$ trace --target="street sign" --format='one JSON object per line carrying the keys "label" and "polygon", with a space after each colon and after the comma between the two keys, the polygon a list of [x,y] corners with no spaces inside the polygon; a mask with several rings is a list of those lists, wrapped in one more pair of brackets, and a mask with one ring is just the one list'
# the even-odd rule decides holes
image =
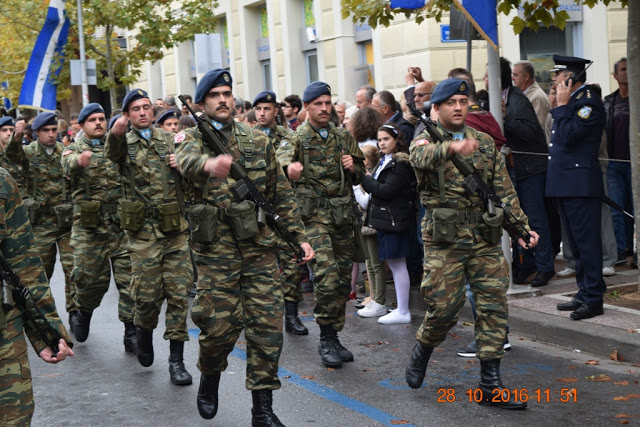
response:
{"label": "street sign", "polygon": [[446,24],[441,24],[440,26],[441,40],[442,43],[461,42],[466,42],[466,40],[451,40],[450,37],[450,25]]}

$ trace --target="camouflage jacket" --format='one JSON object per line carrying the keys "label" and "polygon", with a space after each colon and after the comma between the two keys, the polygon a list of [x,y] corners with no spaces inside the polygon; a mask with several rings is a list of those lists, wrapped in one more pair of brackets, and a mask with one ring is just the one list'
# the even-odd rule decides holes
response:
{"label": "camouflage jacket", "polygon": [[268,133],[264,131],[262,127],[256,124],[253,129],[261,131],[267,135],[269,140],[273,145],[276,150],[282,140],[286,135],[290,133],[290,131],[284,127],[277,125],[270,129]]}
{"label": "camouflage jacket", "polygon": [[[30,290],[36,304],[45,315],[52,325],[68,343],[72,342],[57,313],[54,299],[51,294],[47,278],[35,242],[26,209],[19,194],[19,190],[15,182],[7,171],[0,168],[0,251],[3,257],[13,270],[20,278],[23,285]],[[21,311],[15,307],[4,314],[7,324],[2,330],[0,336],[0,360],[11,359],[24,350],[19,348],[20,337],[23,326]],[[25,331],[35,351],[39,353],[46,347],[46,343],[41,340],[36,332],[26,325]]]}
{"label": "camouflage jacket", "polygon": [[[467,195],[463,186],[464,182],[464,177],[449,158],[448,150],[453,141],[449,140],[439,143],[434,143],[428,133],[424,132],[412,141],[410,148],[410,161],[416,174],[421,202],[429,212],[438,207],[447,207],[463,211],[478,212],[482,213],[485,209],[480,197],[475,193],[471,196]],[[510,207],[515,219],[510,215],[504,214],[503,228],[514,238],[522,237],[522,230],[518,224],[522,224],[529,232],[528,220],[521,208],[516,193],[502,157],[497,151],[492,137],[465,125],[464,133],[466,139],[477,139],[479,143],[479,149],[469,156],[462,156],[466,161],[470,163],[493,189],[497,195]],[[471,243],[474,236],[478,238],[477,232],[470,227],[460,227],[458,236],[462,239],[461,243]],[[440,165],[444,167],[444,204],[440,200],[439,173]],[[428,214],[425,218],[426,225],[422,230],[428,233],[432,224]],[[445,131],[438,125],[438,130],[444,135]]]}
{"label": "camouflage jacket", "polygon": [[[166,133],[161,129],[152,127],[152,135],[148,141],[141,137],[137,130],[132,129],[120,137],[116,137],[109,133],[106,138],[105,155],[119,166],[124,189],[124,199],[140,201],[146,205],[147,210],[156,208],[160,204],[178,201],[177,191],[182,191],[180,184],[181,177],[169,166],[169,155],[173,150],[173,143]],[[158,238],[166,237],[160,228],[158,220],[152,215],[145,215],[145,220],[142,228],[134,236],[144,239],[150,233],[154,232]],[[179,231],[184,232],[188,230],[188,223],[182,217]],[[166,186],[162,183],[166,178]]]}
{"label": "camouflage jacket", "polygon": [[[307,241],[303,223],[300,218],[299,209],[290,185],[275,156],[275,149],[263,132],[250,129],[246,124],[233,121],[231,129],[231,136],[227,146],[232,156],[245,170],[258,189],[279,215],[285,228],[296,237],[300,243]],[[185,177],[193,183],[193,203],[201,203],[206,199],[206,203],[224,209],[236,202],[230,189],[237,182],[230,176],[224,179],[217,179],[203,172],[203,168],[208,158],[216,155],[205,143],[198,128],[194,126],[175,135],[177,151],[176,156],[180,168]],[[253,239],[255,243],[262,246],[272,246],[276,243],[277,235],[268,227],[263,227],[260,234]],[[202,193],[206,185],[206,195]]]}
{"label": "camouflage jacket", "polygon": [[20,190],[21,196],[25,197],[26,193],[26,181],[23,168],[22,166],[11,162],[5,157],[4,149],[0,149],[0,166],[8,171],[16,182]]}
{"label": "camouflage jacket", "polygon": [[26,197],[31,197],[42,203],[45,208],[55,206],[69,201],[71,195],[68,181],[63,175],[61,163],[61,155],[65,148],[62,143],[56,142],[51,155],[47,154],[45,150],[38,140],[33,141],[27,146],[23,146],[21,141],[15,140],[12,136],[5,150],[5,155],[7,159],[23,168],[26,181]]}

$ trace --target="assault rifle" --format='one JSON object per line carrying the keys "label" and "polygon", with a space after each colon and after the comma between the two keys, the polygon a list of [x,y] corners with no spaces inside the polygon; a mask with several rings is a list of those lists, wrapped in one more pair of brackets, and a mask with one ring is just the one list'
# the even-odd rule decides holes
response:
{"label": "assault rifle", "polygon": [[[495,207],[497,206],[502,209],[506,215],[510,216],[514,223],[518,225],[522,230],[523,234],[523,238],[528,247],[531,236],[524,226],[520,223],[512,212],[511,206],[507,205],[482,178],[478,172],[456,152],[450,158],[456,168],[466,177],[463,186],[467,195],[471,196],[476,193],[482,200],[490,216],[495,216]],[[417,111],[415,107],[408,105],[414,115],[418,117],[425,126],[426,130],[435,142],[443,142],[448,139],[451,139],[450,135],[446,138],[438,131],[436,123],[430,118],[425,118]]]}
{"label": "assault rifle", "polygon": [[58,330],[54,328],[36,304],[30,291],[21,282],[19,277],[12,270],[4,258],[0,254],[0,280],[4,281],[6,285],[11,287],[13,300],[15,304],[22,313],[24,318],[24,323],[29,326],[52,351],[52,357],[56,357],[61,336]]}
{"label": "assault rifle", "polygon": [[[301,262],[304,256],[303,250],[291,233],[282,226],[281,218],[260,192],[241,165],[234,161],[231,166],[230,174],[236,181],[231,190],[235,198],[238,202],[249,200],[256,204],[261,212],[265,215],[267,225],[279,235],[285,242],[290,249],[294,252],[297,264]],[[198,128],[202,135],[204,142],[213,150],[216,155],[228,154],[232,153],[226,148],[227,142],[225,136],[219,131],[196,115],[192,109],[181,94],[177,97],[187,109],[196,121]]]}

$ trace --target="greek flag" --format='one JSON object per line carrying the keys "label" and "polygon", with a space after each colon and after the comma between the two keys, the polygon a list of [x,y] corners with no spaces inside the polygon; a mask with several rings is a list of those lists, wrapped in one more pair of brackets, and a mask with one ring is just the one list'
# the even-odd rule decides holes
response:
{"label": "greek flag", "polygon": [[392,8],[415,9],[424,7],[425,5],[425,0],[391,0],[390,5],[391,9]]}
{"label": "greek flag", "polygon": [[458,9],[465,15],[483,38],[492,46],[494,50],[497,50],[498,41],[497,22],[496,0],[453,0]]}
{"label": "greek flag", "polygon": [[19,107],[29,107],[52,111],[56,109],[56,85],[52,83],[52,77],[59,75],[61,64],[56,70],[51,70],[55,55],[61,56],[68,37],[69,22],[64,9],[64,0],[50,0],[46,20],[38,37],[27,68],[19,99]]}

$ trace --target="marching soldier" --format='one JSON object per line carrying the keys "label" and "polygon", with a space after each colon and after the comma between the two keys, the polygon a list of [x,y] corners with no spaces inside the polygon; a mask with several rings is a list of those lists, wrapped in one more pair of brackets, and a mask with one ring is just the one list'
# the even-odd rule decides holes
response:
{"label": "marching soldier", "polygon": [[[25,181],[24,174],[22,167],[9,161],[5,157],[4,152],[12,134],[16,130],[16,126],[12,117],[8,116],[0,117],[0,166],[9,172],[16,182],[21,192],[21,195],[24,195],[23,191],[25,190]],[[24,122],[20,125],[24,127]]]}

